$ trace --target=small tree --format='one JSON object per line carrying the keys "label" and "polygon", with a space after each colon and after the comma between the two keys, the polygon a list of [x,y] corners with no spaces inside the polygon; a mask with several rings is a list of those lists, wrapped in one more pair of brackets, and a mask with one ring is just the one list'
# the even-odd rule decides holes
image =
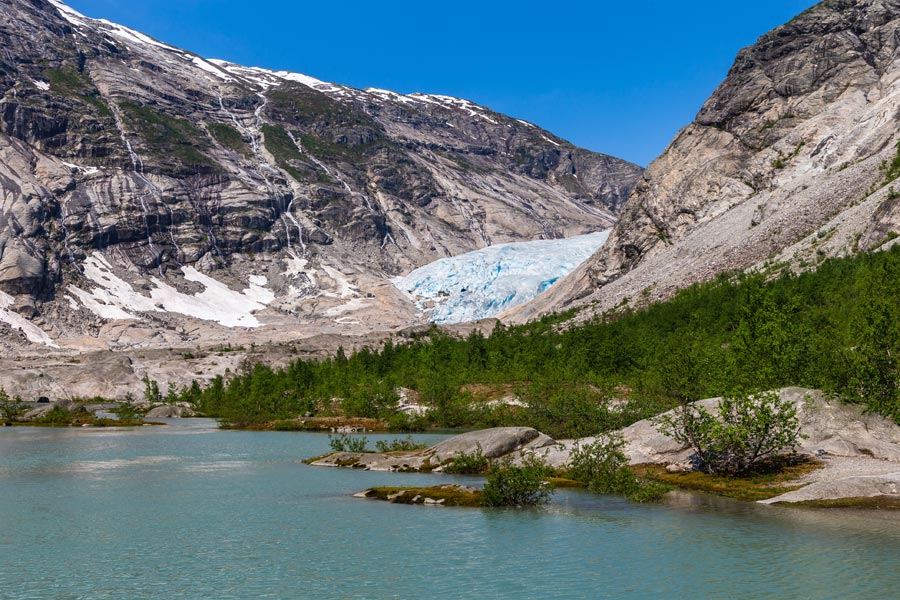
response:
{"label": "small tree", "polygon": [[754,395],[741,395],[724,398],[718,402],[718,418],[698,405],[685,405],[658,419],[659,430],[677,441],[689,444],[695,452],[694,457],[697,467],[706,472],[728,475],[740,475],[754,468],[761,460],[788,449],[793,449],[802,437],[796,408],[790,401],[784,400],[775,392],[767,392]]}
{"label": "small tree", "polygon": [[546,478],[547,468],[542,462],[534,457],[525,460],[524,466],[515,466],[509,458],[493,463],[488,473],[488,478],[484,487],[482,501],[484,505],[496,507],[513,506],[521,507],[542,505],[548,503],[553,493],[554,487]]}
{"label": "small tree", "polygon": [[585,484],[592,492],[604,494],[619,494],[637,502],[648,502],[660,500],[670,488],[662,483],[638,477],[629,465],[629,460],[624,451],[625,442],[621,435],[613,434],[601,438],[590,444],[576,446],[571,453],[568,476]]}

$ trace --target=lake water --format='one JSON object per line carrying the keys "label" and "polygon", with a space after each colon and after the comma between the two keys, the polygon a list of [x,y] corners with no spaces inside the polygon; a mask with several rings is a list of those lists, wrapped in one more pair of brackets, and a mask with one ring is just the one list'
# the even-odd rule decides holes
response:
{"label": "lake water", "polygon": [[[166,427],[146,427],[135,430],[0,428],[0,599],[338,599],[355,598],[452,599],[546,598],[677,599],[871,599],[900,597],[900,515],[813,511],[749,505],[684,494],[663,505],[639,505],[578,491],[558,491],[551,506],[534,510],[463,509],[396,505],[351,497],[354,492],[376,485],[431,484],[472,479],[433,475],[376,473],[308,467],[299,461],[328,451],[328,436],[316,434],[218,431],[210,420],[185,420]],[[441,437],[422,435],[429,443]]]}

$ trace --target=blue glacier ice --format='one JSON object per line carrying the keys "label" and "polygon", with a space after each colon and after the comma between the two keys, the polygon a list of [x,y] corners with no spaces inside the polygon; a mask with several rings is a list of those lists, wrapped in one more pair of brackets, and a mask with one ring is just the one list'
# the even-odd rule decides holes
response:
{"label": "blue glacier ice", "polygon": [[565,239],[500,244],[453,257],[438,260],[393,280],[394,285],[409,295],[431,322],[447,324],[466,322],[494,316],[507,309],[534,299],[570,272],[599,249],[608,238],[609,230]]}

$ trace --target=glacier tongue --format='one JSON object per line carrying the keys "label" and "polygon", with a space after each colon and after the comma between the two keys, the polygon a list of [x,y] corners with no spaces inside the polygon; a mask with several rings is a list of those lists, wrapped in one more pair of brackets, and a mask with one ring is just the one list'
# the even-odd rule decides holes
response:
{"label": "glacier tongue", "polygon": [[418,308],[427,314],[431,322],[448,324],[466,322],[494,316],[506,309],[534,299],[596,252],[607,241],[609,230],[565,239],[544,240],[496,245],[453,257],[438,260],[392,281],[394,285],[412,297]]}

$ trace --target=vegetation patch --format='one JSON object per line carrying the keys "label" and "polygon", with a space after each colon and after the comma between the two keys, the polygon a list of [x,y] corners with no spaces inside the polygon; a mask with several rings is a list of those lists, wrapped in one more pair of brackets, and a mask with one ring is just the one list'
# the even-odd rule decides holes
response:
{"label": "vegetation patch", "polygon": [[261,128],[264,138],[264,143],[266,148],[275,159],[277,164],[299,182],[305,181],[308,177],[304,177],[304,173],[291,161],[303,161],[303,155],[286,130],[281,127],[265,124]]}
{"label": "vegetation patch", "polygon": [[745,501],[756,501],[769,499],[801,488],[804,485],[793,483],[805,475],[823,467],[821,463],[805,457],[777,457],[761,464],[752,472],[740,477],[718,475],[696,471],[680,473],[670,473],[661,465],[641,465],[634,468],[637,475],[682,489],[706,492]]}
{"label": "vegetation patch", "polygon": [[[298,360],[281,369],[255,364],[227,377],[216,377],[207,387],[184,387],[177,399],[197,406],[199,412],[239,425],[292,419],[308,413],[320,418],[338,414],[387,420],[396,414],[398,386],[414,390],[428,411],[428,425],[448,427],[532,426],[557,439],[598,435],[700,399],[798,386],[824,390],[896,419],[900,414],[900,247],[842,259],[826,258],[814,272],[778,274],[775,264],[767,273],[731,274],[683,290],[668,301],[637,310],[627,303],[572,327],[559,327],[572,313],[514,327],[499,325],[487,334],[477,331],[460,338],[435,327],[424,333],[394,337],[379,348],[362,348],[348,356],[342,350],[324,360]],[[480,389],[514,390],[523,407],[490,406],[475,399]]]}
{"label": "vegetation patch", "polygon": [[467,486],[451,485],[439,485],[441,486],[404,488],[398,487],[379,487],[370,489],[357,495],[361,497],[370,498],[402,504],[421,504],[425,505],[475,507],[483,506],[483,492]]}
{"label": "vegetation patch", "polygon": [[268,430],[275,431],[296,431],[333,432],[343,429],[374,431],[387,431],[387,425],[383,420],[357,417],[306,417],[308,418],[289,419],[255,422],[223,422],[219,425],[224,429],[240,429],[262,431]]}
{"label": "vegetation patch", "polygon": [[629,466],[629,461],[623,450],[625,443],[620,435],[608,435],[590,444],[580,445],[573,449],[567,473],[567,477],[584,485],[591,491],[596,493],[621,495],[637,502],[659,501],[671,489],[665,484],[657,480],[640,476]]}
{"label": "vegetation patch", "polygon": [[175,164],[193,170],[209,171],[220,171],[221,167],[200,151],[210,147],[210,139],[206,133],[187,121],[174,117],[147,105],[143,105],[130,101],[124,101],[119,104],[125,120],[130,128],[138,134],[144,143],[145,151],[156,158],[163,164]]}
{"label": "vegetation patch", "polygon": [[659,419],[659,430],[676,441],[687,444],[693,449],[698,467],[705,472],[733,476],[752,472],[765,460],[789,449],[794,449],[801,440],[800,425],[796,407],[791,401],[781,400],[777,392],[766,392],[755,395],[738,395],[724,398],[718,402],[716,417],[703,407],[691,404],[686,404]]}
{"label": "vegetation patch", "polygon": [[550,480],[551,471],[538,458],[526,458],[524,465],[514,465],[509,458],[491,463],[483,491],[482,502],[484,506],[497,507],[529,507],[542,505],[549,502],[555,489]]}
{"label": "vegetation patch", "polygon": [[450,474],[485,474],[490,468],[490,463],[489,459],[485,457],[479,445],[474,453],[469,454],[460,452],[456,454],[452,460],[443,467],[443,472]]}
{"label": "vegetation patch", "polygon": [[774,504],[781,506],[798,506],[816,508],[833,508],[879,510],[900,510],[900,496],[891,496],[881,495],[870,497],[855,497],[834,499],[812,500],[797,502],[779,502]]}
{"label": "vegetation patch", "polygon": [[207,128],[215,140],[221,145],[245,157],[249,157],[252,153],[250,148],[243,138],[239,131],[230,125],[219,123],[208,123]]}
{"label": "vegetation patch", "polygon": [[57,95],[79,100],[95,109],[96,113],[100,116],[105,117],[111,116],[111,110],[90,78],[87,74],[72,67],[46,69],[43,73],[50,85],[50,91]]}

